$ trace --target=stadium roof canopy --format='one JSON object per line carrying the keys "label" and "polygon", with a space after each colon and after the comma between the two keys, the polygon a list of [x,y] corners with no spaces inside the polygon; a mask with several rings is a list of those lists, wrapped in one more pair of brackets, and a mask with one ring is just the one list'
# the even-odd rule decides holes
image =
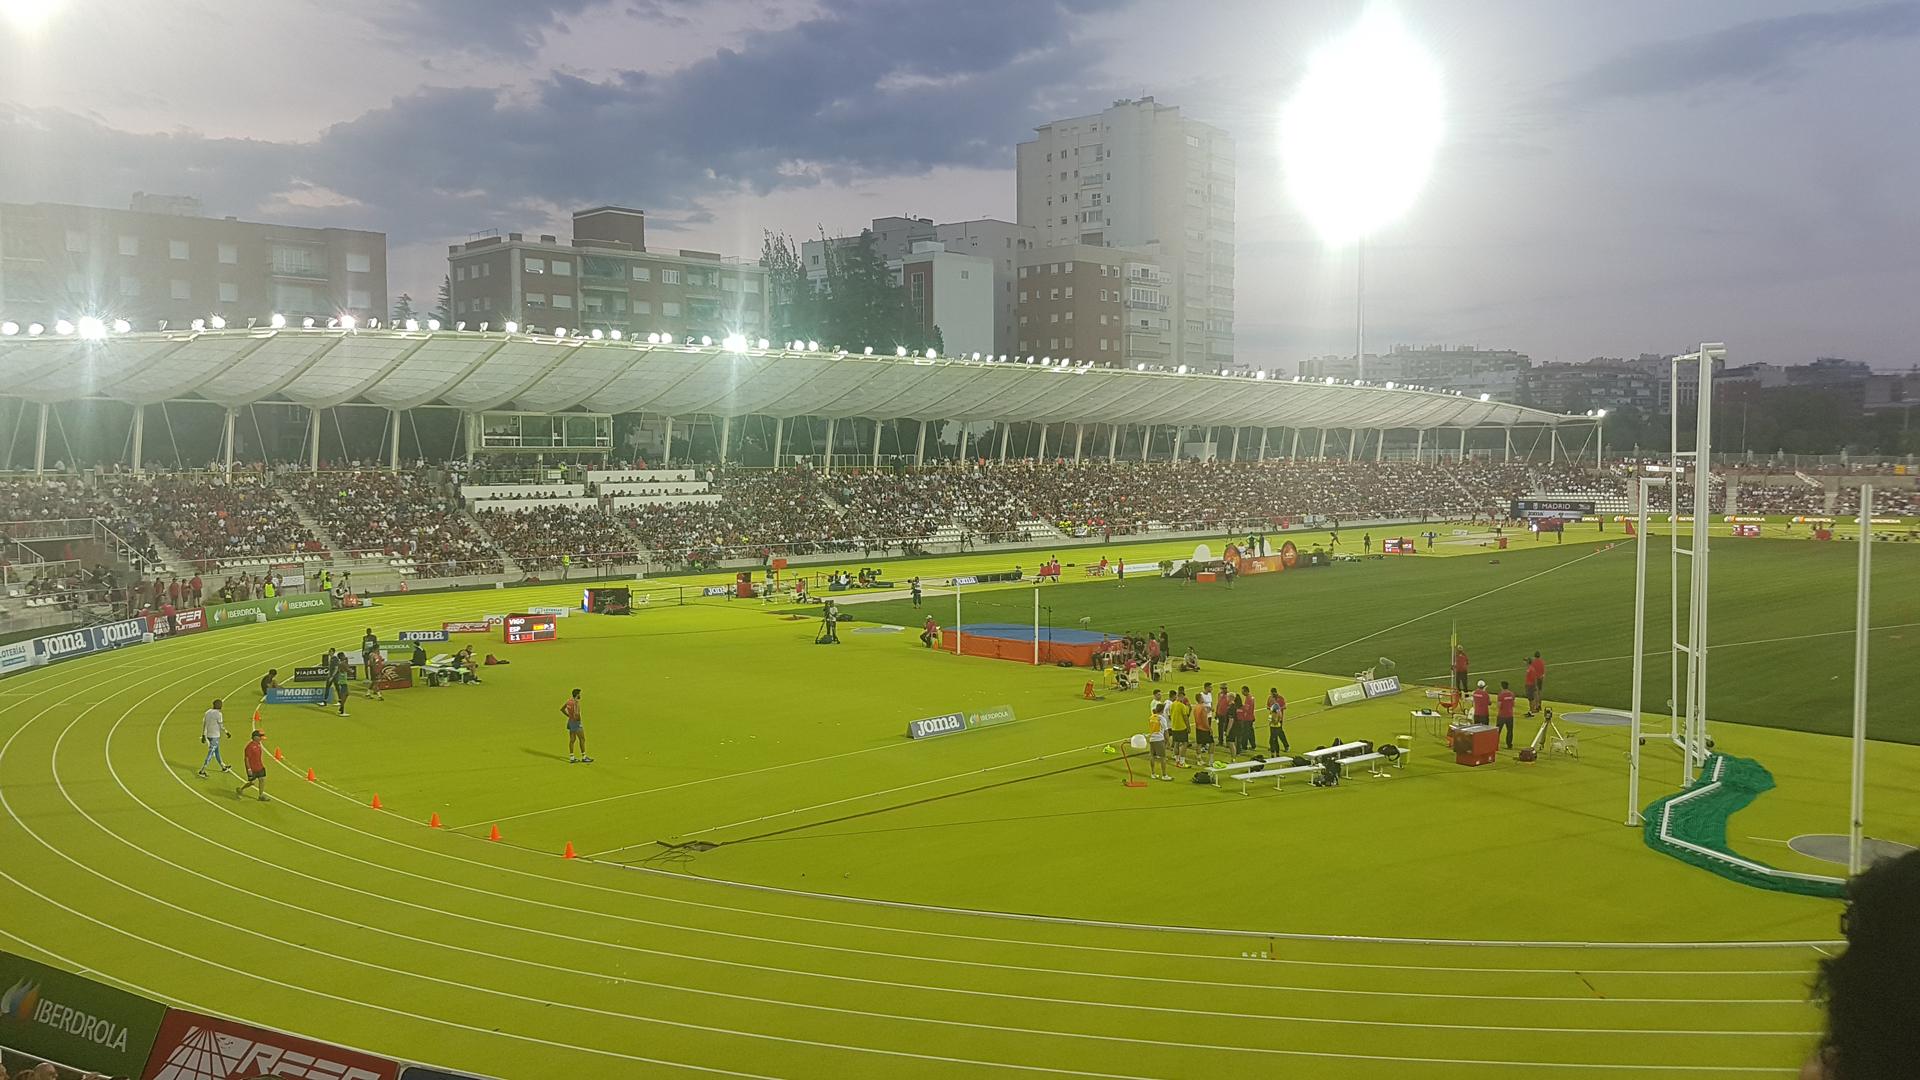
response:
{"label": "stadium roof canopy", "polygon": [[1198,424],[1256,427],[1395,429],[1590,424],[1593,420],[1439,391],[1381,386],[978,360],[867,355],[820,351],[647,343],[502,333],[308,329],[231,329],[219,331],[118,334],[90,340],[73,335],[0,336],[0,397],[52,404],[92,399],[138,404],[198,401],[231,409],[257,403],[288,403],[319,408],[354,404],[394,409],[449,407],[462,410],[846,417],[1126,424]]}

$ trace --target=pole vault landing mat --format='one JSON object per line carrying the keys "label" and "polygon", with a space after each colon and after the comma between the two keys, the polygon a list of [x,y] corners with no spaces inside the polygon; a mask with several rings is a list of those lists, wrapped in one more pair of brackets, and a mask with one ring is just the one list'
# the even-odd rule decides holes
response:
{"label": "pole vault landing mat", "polygon": [[[941,630],[942,647],[949,652],[955,651],[956,638],[960,654],[1034,663],[1036,628],[1029,625],[994,623],[972,623]],[[1092,667],[1096,655],[1118,647],[1124,640],[1118,636],[1090,630],[1040,627],[1037,632],[1040,664],[1070,663],[1080,667]]]}

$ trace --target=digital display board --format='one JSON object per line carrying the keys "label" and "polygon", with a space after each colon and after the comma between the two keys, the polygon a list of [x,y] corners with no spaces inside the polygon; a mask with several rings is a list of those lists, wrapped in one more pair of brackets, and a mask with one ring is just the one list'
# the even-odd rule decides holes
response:
{"label": "digital display board", "polygon": [[1579,521],[1594,516],[1596,509],[1594,501],[1580,500],[1517,499],[1512,502],[1511,517],[1515,519],[1540,518],[1556,518]]}
{"label": "digital display board", "polygon": [[503,622],[503,642],[510,644],[557,640],[558,617],[551,614],[520,614],[507,614]]}

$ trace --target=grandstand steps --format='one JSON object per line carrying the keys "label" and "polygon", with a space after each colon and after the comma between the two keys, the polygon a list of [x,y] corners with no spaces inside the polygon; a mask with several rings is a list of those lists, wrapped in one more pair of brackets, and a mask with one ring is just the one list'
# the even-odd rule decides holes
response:
{"label": "grandstand steps", "polygon": [[318,518],[313,514],[289,492],[281,491],[276,494],[293,512],[297,520],[308,533],[320,541],[326,547],[326,558],[329,563],[338,564],[345,561],[342,556],[343,548],[334,535],[324,527]]}
{"label": "grandstand steps", "polygon": [[515,577],[524,576],[525,571],[513,557],[484,527],[476,516],[468,510],[463,509],[459,511],[460,518],[501,558],[506,574]]}
{"label": "grandstand steps", "polygon": [[[158,564],[143,564],[140,569],[140,574],[147,577],[172,575],[190,578],[197,569],[193,564],[168,545],[157,534],[150,534],[147,538],[159,559]],[[123,501],[104,491],[103,496],[116,512],[116,517],[121,521],[137,521],[137,517]]]}

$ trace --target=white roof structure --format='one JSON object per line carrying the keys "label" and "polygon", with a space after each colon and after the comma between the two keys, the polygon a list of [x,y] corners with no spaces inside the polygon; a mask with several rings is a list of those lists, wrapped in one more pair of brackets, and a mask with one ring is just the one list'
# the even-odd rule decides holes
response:
{"label": "white roof structure", "polygon": [[1451,393],[1410,388],[1101,368],[952,357],[909,357],[603,340],[528,334],[289,328],[119,334],[93,339],[49,334],[0,336],[0,397],[52,404],[93,398],[136,404],[198,400],[229,408],[270,401],[322,408],[351,404],[399,409],[433,406],[465,410],[795,416],[1314,428],[1407,429],[1591,424],[1592,417],[1563,415]]}

